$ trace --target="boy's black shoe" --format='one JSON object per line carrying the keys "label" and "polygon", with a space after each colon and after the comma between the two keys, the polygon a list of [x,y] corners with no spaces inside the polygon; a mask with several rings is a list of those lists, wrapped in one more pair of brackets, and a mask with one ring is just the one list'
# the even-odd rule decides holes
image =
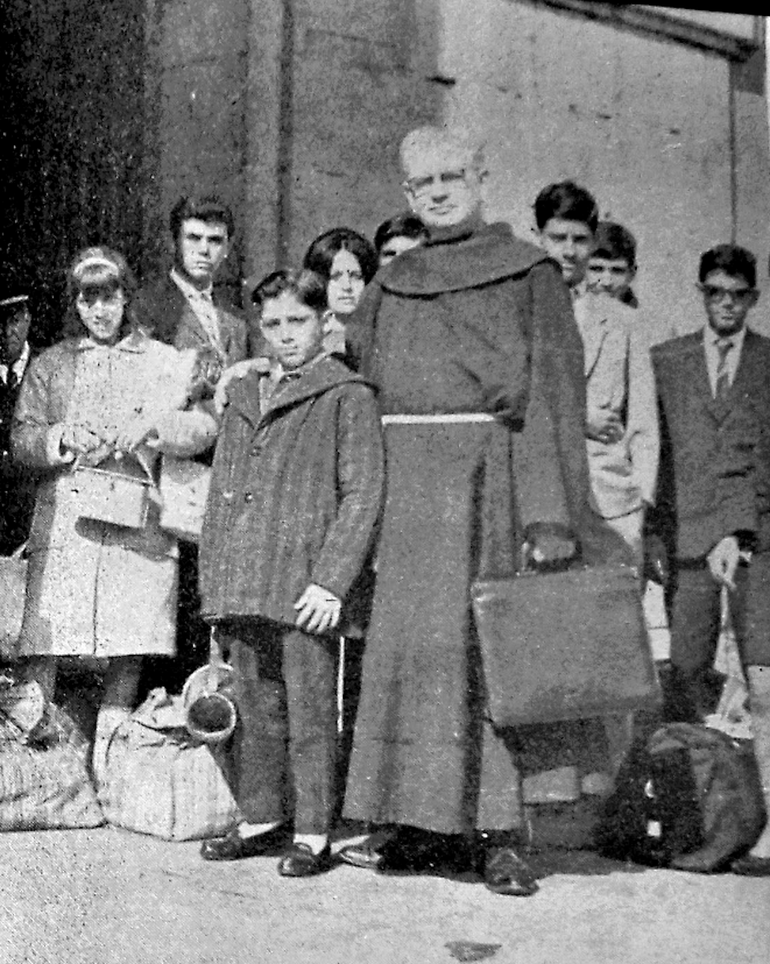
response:
{"label": "boy's black shoe", "polygon": [[233,827],[224,837],[210,838],[203,841],[200,851],[202,858],[209,861],[231,861],[258,856],[273,855],[284,848],[286,842],[287,828],[283,823],[271,830],[244,838],[239,835],[237,827]]}
{"label": "boy's black shoe", "polygon": [[281,859],[278,866],[278,873],[285,877],[305,877],[317,875],[331,869],[334,864],[334,859],[331,852],[329,843],[317,854],[313,852],[309,845],[303,842],[292,844],[290,848]]}

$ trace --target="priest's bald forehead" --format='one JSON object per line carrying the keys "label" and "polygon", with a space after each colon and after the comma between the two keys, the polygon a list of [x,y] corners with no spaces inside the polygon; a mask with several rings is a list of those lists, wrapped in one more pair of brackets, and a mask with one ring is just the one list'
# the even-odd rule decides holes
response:
{"label": "priest's bald forehead", "polygon": [[480,174],[485,173],[483,145],[462,128],[456,128],[433,126],[425,126],[413,130],[404,137],[400,147],[400,160],[403,172],[408,176],[418,173],[425,168],[432,169],[443,166],[449,169],[458,168],[469,168]]}

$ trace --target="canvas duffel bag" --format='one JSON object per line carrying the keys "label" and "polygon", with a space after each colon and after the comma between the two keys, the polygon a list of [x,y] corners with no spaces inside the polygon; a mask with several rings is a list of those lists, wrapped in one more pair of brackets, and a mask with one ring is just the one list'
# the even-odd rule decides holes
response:
{"label": "canvas duffel bag", "polygon": [[192,739],[184,724],[184,709],[180,697],[170,696],[161,688],[151,692],[145,702],[113,733],[107,750],[104,780],[98,795],[106,818],[111,825],[173,841],[199,839],[222,834],[238,821],[238,808],[223,772],[224,759],[220,750]]}
{"label": "canvas duffel bag", "polygon": [[[88,770],[89,745],[74,723],[64,711],[52,704],[46,704],[35,690],[36,684],[14,684],[10,682],[0,690],[0,831],[25,830],[93,828],[102,825],[104,820]],[[20,704],[30,701],[29,713]]]}

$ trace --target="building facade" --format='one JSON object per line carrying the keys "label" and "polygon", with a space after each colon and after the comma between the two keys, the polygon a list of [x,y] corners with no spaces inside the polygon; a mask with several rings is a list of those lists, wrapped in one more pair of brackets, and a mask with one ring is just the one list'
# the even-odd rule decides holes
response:
{"label": "building facade", "polygon": [[[63,0],[47,5],[11,0],[19,32],[28,21],[39,42],[29,48],[37,98],[51,117],[63,89],[69,100],[68,152],[42,153],[46,190],[33,204],[46,207],[51,256],[98,238],[124,247],[143,273],[167,258],[166,212],[182,190],[201,189],[220,192],[238,211],[238,239],[229,282],[297,260],[316,233],[342,223],[370,234],[379,221],[402,208],[396,147],[404,133],[416,124],[446,120],[465,124],[486,141],[490,171],[487,217],[507,220],[525,238],[532,229],[531,205],[538,190],[550,181],[571,177],[595,192],[603,215],[627,223],[639,240],[638,294],[658,337],[689,329],[702,321],[693,283],[699,252],[731,238],[757,252],[766,281],[770,216],[770,151],[764,78],[763,18],[659,7],[560,0],[127,0],[95,9],[83,0]],[[55,193],[62,169],[73,176],[76,189],[64,200]],[[114,6],[124,11],[115,27]]]}

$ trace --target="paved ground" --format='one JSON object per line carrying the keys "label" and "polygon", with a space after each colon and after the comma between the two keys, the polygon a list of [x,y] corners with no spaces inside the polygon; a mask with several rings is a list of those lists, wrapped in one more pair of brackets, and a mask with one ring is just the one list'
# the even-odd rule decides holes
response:
{"label": "paved ground", "polygon": [[582,852],[551,852],[538,858],[544,876],[539,894],[526,899],[495,897],[477,882],[424,876],[381,876],[342,865],[321,878],[294,881],[277,877],[272,857],[219,865],[202,863],[195,843],[173,844],[107,828],[89,831],[10,833],[0,836],[2,901],[0,909],[0,964],[298,964],[435,964],[484,959],[501,964],[761,964],[770,961],[770,879],[750,880],[729,875],[703,876],[625,866]]}

